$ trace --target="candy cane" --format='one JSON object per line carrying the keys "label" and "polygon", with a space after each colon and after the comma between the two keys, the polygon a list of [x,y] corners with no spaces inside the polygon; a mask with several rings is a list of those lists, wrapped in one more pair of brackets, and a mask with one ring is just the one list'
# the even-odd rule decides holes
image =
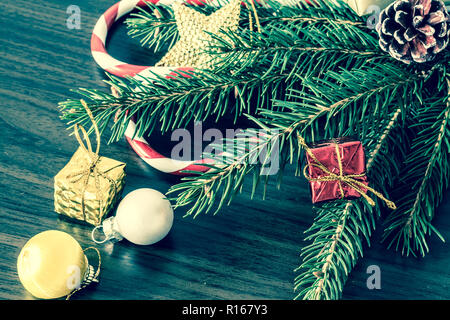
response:
{"label": "candy cane", "polygon": [[[146,6],[146,2],[141,0],[122,0],[111,7],[99,18],[93,30],[91,41],[91,51],[94,59],[101,68],[110,73],[120,77],[128,77],[152,79],[156,78],[155,74],[166,77],[175,76],[178,74],[186,74],[186,71],[192,71],[194,68],[172,67],[165,67],[143,66],[128,64],[111,57],[106,50],[106,41],[108,32],[116,21],[136,8]],[[125,135],[128,142],[137,154],[147,163],[154,168],[163,172],[179,175],[186,175],[183,171],[187,170],[191,171],[204,172],[210,169],[209,167],[200,165],[203,163],[212,163],[212,159],[204,159],[196,161],[187,161],[175,160],[164,156],[152,148],[148,142],[142,137],[135,135],[136,129],[135,119],[131,119],[126,130]],[[158,4],[169,5],[178,0],[148,0],[147,2],[158,5]],[[199,0],[191,0],[185,2],[189,4],[203,5],[204,3]],[[209,1],[208,4],[217,6],[220,4],[216,1]]]}

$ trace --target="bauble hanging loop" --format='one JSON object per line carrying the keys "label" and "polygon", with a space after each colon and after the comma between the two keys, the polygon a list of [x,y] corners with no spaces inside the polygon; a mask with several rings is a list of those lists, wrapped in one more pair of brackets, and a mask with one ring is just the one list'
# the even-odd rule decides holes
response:
{"label": "bauble hanging loop", "polygon": [[[117,231],[118,229],[117,223],[115,217],[112,217],[105,219],[102,225],[97,226],[93,229],[91,233],[91,237],[94,242],[98,244],[102,244],[108,241],[115,242],[117,242],[123,240],[123,238],[119,232]],[[103,235],[103,239],[101,239],[101,240],[97,238],[96,233],[100,232],[100,230],[102,231]]]}

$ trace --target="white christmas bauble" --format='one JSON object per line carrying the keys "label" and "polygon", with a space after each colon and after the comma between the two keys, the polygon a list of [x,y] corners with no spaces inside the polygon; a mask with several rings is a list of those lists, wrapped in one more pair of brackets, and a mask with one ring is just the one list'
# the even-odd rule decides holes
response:
{"label": "white christmas bauble", "polygon": [[156,243],[165,237],[169,232],[172,226],[174,217],[172,208],[169,202],[163,194],[156,190],[147,188],[143,188],[132,191],[119,204],[116,215],[114,219],[114,228],[125,238],[131,242],[140,245],[148,245]]}

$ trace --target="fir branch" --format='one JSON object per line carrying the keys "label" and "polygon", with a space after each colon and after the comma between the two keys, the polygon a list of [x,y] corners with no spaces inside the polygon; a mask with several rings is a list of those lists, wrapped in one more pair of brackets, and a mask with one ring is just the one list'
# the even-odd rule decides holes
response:
{"label": "fir branch", "polygon": [[147,3],[149,11],[139,8],[140,13],[131,14],[132,18],[129,18],[125,21],[128,28],[128,35],[134,38],[141,38],[140,41],[141,45],[151,47],[156,52],[163,45],[169,49],[172,47],[179,37],[173,12],[164,6],[160,5],[158,6]]}
{"label": "fir branch", "polygon": [[[368,31],[366,24],[364,19],[354,14],[347,4],[342,2],[334,3],[327,1],[316,1],[314,6],[306,5],[300,1],[294,1],[289,5],[283,5],[274,0],[267,0],[256,4],[257,15],[262,27],[268,30],[273,27],[294,28],[298,30],[302,30],[306,27],[325,28],[328,26],[339,26],[344,29],[349,28],[345,34],[350,34],[354,31],[353,27]],[[151,47],[154,51],[167,46],[170,48],[178,37],[175,18],[170,6],[147,3],[147,9],[139,8],[139,13],[131,14],[131,17],[126,20],[129,35],[135,38],[141,38],[140,42],[144,46]],[[254,3],[253,1],[244,0],[245,6],[242,7],[240,19],[240,24],[243,29],[248,29],[252,30],[253,9]],[[210,6],[200,6],[191,4],[190,6],[196,10],[208,15],[216,9]]]}
{"label": "fir branch", "polygon": [[[304,240],[313,242],[309,245],[302,248],[301,255],[303,259],[302,263],[295,271],[299,273],[296,277],[294,283],[294,289],[297,293],[295,299],[340,299],[348,275],[356,263],[359,256],[363,256],[363,241],[370,245],[370,237],[375,228],[375,217],[379,217],[380,211],[379,206],[371,207],[362,198],[351,201],[336,201],[315,207],[316,217],[313,224],[305,233],[310,234]],[[391,117],[383,120],[378,125],[373,127],[363,139],[364,146],[369,151],[367,173],[370,178],[371,184],[380,190],[384,190],[384,186],[390,174],[395,174],[396,170],[392,155],[392,147],[389,143],[388,137],[395,139],[394,132],[399,123],[399,116],[404,108],[396,108],[391,113]],[[377,176],[371,173],[374,164],[385,161],[390,158],[389,164],[383,168],[385,174]]]}
{"label": "fir branch", "polygon": [[372,166],[375,162],[374,160],[376,159],[375,155],[379,153],[381,148],[386,142],[386,140],[393,129],[402,111],[402,108],[398,108],[394,113],[390,120],[388,124],[385,128],[376,145],[369,155],[366,165],[366,170],[371,170]]}
{"label": "fir branch", "polygon": [[[369,66],[358,69],[354,69],[349,71],[345,70],[338,72],[332,70],[328,72],[328,79],[314,78],[304,79],[304,84],[315,94],[306,96],[304,98],[305,103],[314,103],[322,105],[331,105],[335,113],[329,113],[329,119],[333,118],[337,113],[343,112],[346,108],[353,107],[363,108],[362,116],[374,114],[376,112],[384,112],[389,109],[384,108],[392,103],[392,94],[402,90],[400,97],[405,97],[413,95],[407,92],[419,83],[424,79],[428,78],[432,72],[424,74],[415,74],[406,69],[401,66],[394,64],[384,64],[386,65]],[[375,99],[376,106],[371,113],[365,112],[372,107]],[[360,118],[361,122],[366,118]]]}
{"label": "fir branch", "polygon": [[[214,214],[218,212],[224,204],[229,205],[236,193],[240,191],[246,177],[253,175],[252,188],[252,197],[261,179],[261,170],[275,152],[277,156],[288,155],[281,160],[281,167],[299,158],[297,146],[294,142],[296,135],[306,127],[320,115],[324,113],[324,109],[320,107],[312,107],[307,110],[303,110],[302,114],[296,114],[289,125],[281,129],[275,130],[266,126],[256,118],[250,117],[262,128],[266,130],[266,135],[251,134],[242,138],[237,138],[230,143],[238,150],[231,153],[223,147],[231,144],[224,140],[224,144],[215,146],[216,154],[205,154],[204,156],[214,160],[215,165],[211,165],[211,169],[205,173],[197,174],[195,176],[182,178],[182,182],[170,188],[168,194],[176,194],[174,208],[191,205],[187,213],[195,217],[201,213],[207,213],[215,207]],[[218,204],[213,200],[220,194]],[[252,143],[256,137],[258,139],[257,144]]]}
{"label": "fir branch", "polygon": [[[158,4],[154,4],[150,2],[146,2],[147,7],[143,8],[137,7],[138,13],[131,13],[130,17],[125,20],[128,30],[128,35],[134,38],[140,38],[141,45],[149,47],[155,52],[163,48],[166,49],[170,49],[179,37],[174,13],[170,5]],[[205,6],[191,5],[191,7],[200,12],[207,15],[213,13],[213,8],[209,6]]]}
{"label": "fir branch", "polygon": [[[106,128],[109,120],[116,116],[117,120],[113,125],[110,142],[116,141],[122,137],[130,119],[134,116],[138,118],[136,134],[141,136],[145,134],[149,135],[157,127],[163,132],[186,125],[193,120],[201,121],[209,117],[214,117],[217,121],[226,113],[233,112],[236,119],[244,112],[253,113],[252,104],[262,109],[272,109],[272,100],[281,99],[290,88],[304,91],[302,81],[311,77],[320,78],[328,71],[337,70],[343,66],[350,68],[365,66],[370,69],[370,59],[359,53],[360,45],[369,44],[372,49],[376,44],[373,34],[365,37],[363,32],[346,32],[346,25],[331,26],[328,37],[313,28],[305,28],[302,38],[297,35],[293,26],[281,29],[273,28],[271,32],[258,34],[258,41],[253,42],[253,49],[258,47],[260,60],[241,60],[242,68],[236,69],[234,61],[243,55],[234,54],[224,57],[217,52],[217,70],[198,70],[187,79],[180,75],[169,79],[158,76],[156,80],[142,78],[142,83],[135,79],[124,81],[112,76],[108,83],[121,93],[120,99],[96,90],[78,90],[86,99],[102,131]],[[75,123],[87,123],[87,116],[78,99],[59,103],[63,118],[71,125]],[[323,10],[321,17],[334,18],[342,16],[336,8],[326,4],[319,4],[314,10]],[[234,42],[240,44],[238,49],[245,53],[248,33],[238,31],[231,35]],[[295,7],[281,10],[280,15],[289,14],[293,11],[311,16],[311,8]],[[343,43],[334,50],[329,41],[337,43]],[[230,43],[221,42],[221,47],[230,46]],[[304,46],[306,50],[292,50]],[[316,45],[317,50],[310,50]],[[118,113],[119,110],[127,111]]]}
{"label": "fir branch", "polygon": [[312,15],[307,15],[303,14],[301,15],[296,15],[285,17],[287,16],[274,16],[262,18],[261,19],[262,22],[277,22],[277,26],[285,24],[285,23],[298,25],[299,24],[306,24],[310,26],[314,24],[321,25],[328,25],[326,24],[332,25],[355,26],[362,28],[365,26],[364,21],[357,21],[348,19],[348,20],[341,19],[333,17],[319,17]]}
{"label": "fir branch", "polygon": [[[298,297],[313,298],[323,297],[328,298],[335,298],[339,297],[349,272],[355,263],[358,256],[362,251],[361,247],[362,237],[368,241],[371,232],[374,228],[373,215],[379,216],[379,209],[367,208],[361,203],[357,205],[352,205],[343,209],[337,204],[330,204],[323,207],[318,215],[320,223],[312,227],[310,231],[315,230],[314,237],[324,236],[325,237],[306,249],[317,248],[316,254],[307,254],[312,260],[306,260],[299,269],[305,272],[296,279],[296,288],[301,288]],[[367,124],[365,144],[371,149],[369,163],[379,162],[377,158],[383,158],[389,165],[383,167],[384,174],[377,177],[372,177],[375,185],[381,189],[385,189],[385,180],[389,180],[391,174],[395,175],[398,170],[392,156],[392,149],[383,145],[397,138],[393,136],[395,126],[401,113],[405,107],[392,109],[392,101],[398,100],[400,104],[404,101],[401,97],[405,97],[406,101],[412,101],[415,96],[410,87],[421,87],[424,80],[430,74],[410,76],[407,81],[398,81],[404,78],[405,73],[393,68],[388,75],[393,76],[391,85],[378,86],[381,81],[372,81],[369,77],[364,84],[356,86],[355,90],[365,88],[363,94],[350,94],[350,85],[348,91],[339,96],[340,101],[344,99],[346,104],[354,103],[359,115],[368,114],[373,114],[375,110],[380,110],[382,114],[390,114],[389,118],[383,117],[376,117]],[[324,103],[286,102],[280,102],[281,111],[261,110],[268,119],[264,120],[258,119],[260,125],[264,126],[268,123],[277,128],[289,128],[289,124],[305,106],[317,108],[315,113],[310,114],[306,119],[314,124],[323,115],[335,114],[329,120],[340,124],[339,114],[344,120],[348,110],[341,109],[342,103],[334,103],[328,108],[324,108]],[[188,192],[192,186],[188,183],[183,185],[185,193],[179,197],[182,201],[181,206],[189,203],[188,199],[195,204],[190,214],[194,212],[198,213],[213,205],[212,197],[196,202],[195,198],[199,194]],[[225,174],[216,174],[212,180],[205,179],[206,182],[217,181],[230,181],[226,185],[233,185],[231,178],[238,171]],[[373,98],[376,91],[385,93],[393,99],[384,100]],[[339,85],[355,81],[357,77],[351,77],[349,82],[335,77],[336,82],[340,81]],[[240,171],[239,180],[241,182],[247,171]],[[319,95],[329,98],[326,94],[327,90],[322,90]],[[290,154],[299,154],[298,150],[293,151],[291,146]],[[229,204],[231,198],[222,198],[221,205],[227,199]],[[211,191],[208,186],[197,189]],[[328,248],[332,248],[324,257],[324,250]],[[349,127],[355,129],[359,127],[357,123]],[[360,75],[363,70],[356,70],[356,74]],[[376,89],[367,89],[369,84]],[[326,226],[325,221],[334,222]],[[240,184],[233,191],[240,190]],[[361,109],[361,103],[367,106]],[[362,118],[354,114],[355,119]],[[292,146],[292,141],[285,144]],[[233,170],[239,166],[232,165]],[[290,106],[290,112],[286,110]]]}
{"label": "fir branch", "polygon": [[[332,265],[333,261],[333,257],[337,254],[337,249],[336,247],[339,243],[344,232],[352,204],[351,202],[347,202],[343,210],[343,213],[341,218],[337,225],[334,235],[331,237],[332,241],[326,257],[325,258],[324,263],[320,272],[312,273],[319,279],[316,290],[315,288],[314,293],[313,297],[315,300],[320,299],[323,292],[326,292],[325,287],[326,281],[328,278],[328,274]],[[340,291],[342,291],[343,285],[339,283],[339,287],[336,287],[334,295],[339,295]],[[325,245],[319,253],[319,255],[325,251],[326,247]],[[327,299],[331,296],[326,295]],[[297,286],[293,288],[296,290]],[[304,297],[310,298],[306,296]]]}
{"label": "fir branch", "polygon": [[[353,68],[368,64],[380,59],[390,59],[385,53],[381,52],[374,35],[361,32],[347,32],[340,26],[327,30],[326,37],[322,30],[306,26],[297,31],[293,28],[289,29],[285,27],[273,27],[258,33],[243,29],[236,32],[223,31],[216,35],[212,34],[213,41],[207,50],[213,57],[219,71],[226,70],[233,70],[233,72],[240,72],[249,68],[263,64],[270,66],[281,65],[283,70],[290,70],[292,75],[298,70],[305,70],[305,66],[309,66],[310,73],[301,72],[305,78],[312,73],[320,75],[329,70],[336,70],[344,64]],[[316,68],[310,67],[312,63]]]}
{"label": "fir branch", "polygon": [[[314,6],[295,1],[290,5],[282,5],[277,1],[269,0],[256,4],[257,16],[263,29],[267,31],[277,28],[296,30],[300,32],[306,28],[328,34],[331,29],[343,30],[335,43],[346,43],[348,47],[357,44],[366,45],[366,34],[375,34],[366,27],[365,20],[355,15],[345,2],[333,3],[326,1],[316,1]],[[126,21],[129,35],[135,38],[141,38],[141,44],[152,48],[155,52],[163,48],[171,48],[178,38],[178,32],[174,15],[170,6],[147,3],[147,9],[138,8],[140,13],[133,14]],[[254,1],[244,0],[245,6],[241,9],[240,24],[241,28],[253,30],[252,23]],[[194,9],[208,15],[216,9],[210,6],[199,6],[190,4]],[[345,41],[348,36],[359,37],[358,41]]]}
{"label": "fir branch", "polygon": [[[275,128],[282,132],[275,137],[280,140],[280,155],[288,155],[282,158],[281,168],[287,163],[294,161],[297,166],[297,174],[300,165],[299,156],[299,151],[292,139],[292,134],[299,130],[303,133],[309,128],[316,132],[315,137],[321,137],[314,128],[321,129],[317,126],[321,118],[326,118],[328,122],[343,119],[347,119],[349,111],[342,107],[342,103],[332,103],[327,107],[322,99],[319,104],[318,92],[329,101],[332,97],[341,100],[346,99],[346,104],[350,105],[349,98],[345,95],[355,96],[349,85],[358,79],[353,75],[349,81],[335,77],[336,82],[334,86],[343,88],[339,93],[327,94],[331,86],[315,87],[316,97],[298,99],[305,94],[294,90],[287,96],[289,101],[277,101],[273,110],[267,109],[260,109],[258,118],[252,118],[258,126],[269,131]],[[217,193],[222,192],[220,204],[216,211],[225,203],[229,204],[235,194],[231,191],[236,191],[240,189],[246,175],[252,174],[258,176],[259,172],[254,165],[250,165],[248,160],[260,156],[260,152],[265,148],[247,150],[239,157],[233,158],[233,162],[194,177],[184,178],[185,182],[174,186],[169,193],[180,192],[176,199],[176,207],[188,205],[193,205],[187,213],[196,216],[203,211],[209,212],[216,202],[206,199],[212,192]],[[398,107],[391,111],[392,101],[409,91],[410,85],[421,86],[415,82],[422,82],[422,76],[410,76],[408,80],[404,80],[405,74],[394,68],[389,73],[385,75],[385,79],[392,80],[392,85],[387,85],[379,79],[373,82],[366,74],[368,82],[355,86],[355,90],[364,89],[365,91],[353,100],[352,118],[353,124],[349,124],[345,128],[356,130],[361,124],[360,120],[369,114],[373,114],[378,110],[380,116],[364,122],[365,131],[372,132],[379,129],[380,122],[384,127],[376,138],[383,137],[383,142],[389,134],[400,112]],[[373,97],[373,92],[383,92],[389,99],[384,100]],[[226,193],[222,188],[227,185],[224,181],[240,181],[233,183],[234,189],[228,189]],[[254,191],[256,183],[261,180],[255,176],[253,186]],[[357,69],[354,73],[361,75],[362,70]],[[207,155],[208,158],[217,159],[214,155]],[[337,125],[332,127],[343,126],[339,120]],[[265,143],[271,144],[272,140],[268,139]],[[385,124],[387,114],[390,120]],[[366,73],[375,71],[365,69]],[[376,146],[378,151],[382,146]],[[309,99],[310,103],[306,103]]]}
{"label": "fir branch", "polygon": [[[122,137],[132,116],[138,116],[136,135],[141,136],[145,134],[150,135],[158,124],[162,133],[178,127],[182,127],[194,120],[202,121],[209,117],[214,117],[218,120],[226,113],[234,113],[237,119],[244,111],[251,113],[255,111],[251,106],[255,104],[262,108],[270,108],[272,99],[281,98],[286,90],[295,86],[298,82],[298,78],[289,78],[291,74],[275,71],[261,76],[261,69],[256,69],[242,74],[215,74],[205,70],[199,70],[189,73],[189,78],[185,78],[181,73],[174,77],[169,78],[159,77],[154,81],[131,79],[125,81],[112,76],[107,83],[120,93],[119,99],[111,94],[95,90],[80,89],[75,91],[84,96],[92,112],[102,131],[107,125],[107,121],[116,115],[116,121],[113,125],[110,141],[116,141]],[[78,99],[70,99],[59,104],[63,119],[71,125],[78,123],[87,123],[87,116]],[[118,110],[128,111],[117,114]]]}
{"label": "fir branch", "polygon": [[[263,109],[272,109],[272,100],[281,98],[290,89],[301,90],[302,80],[314,75],[318,77],[328,71],[340,68],[342,64],[348,65],[356,51],[331,53],[326,50],[319,52],[307,50],[300,54],[290,50],[295,44],[295,37],[278,37],[278,32],[258,35],[267,50],[263,59],[246,64],[242,69],[234,70],[229,62],[224,61],[222,65],[230,64],[223,70],[198,70],[192,73],[188,79],[181,75],[169,78],[159,77],[154,81],[143,77],[142,82],[135,79],[124,81],[112,76],[108,83],[121,93],[120,99],[96,90],[79,90],[85,97],[102,130],[107,126],[106,122],[115,115],[119,108],[126,111],[118,114],[110,141],[117,141],[123,135],[131,117],[145,118],[145,121],[137,121],[137,135],[150,134],[158,125],[162,132],[178,127],[182,127],[193,120],[201,121],[213,115],[218,120],[225,113],[232,111],[237,119],[243,112],[252,113],[251,105],[255,105]],[[87,121],[86,115],[78,100],[68,100],[60,104],[64,119],[71,124]],[[282,48],[276,45],[283,43],[284,54],[281,54]],[[236,33],[233,37],[245,36],[245,34]],[[360,59],[361,63],[368,64],[367,59]],[[277,48],[276,52],[271,51],[272,44]],[[239,41],[244,47],[246,41]],[[285,34],[292,33],[286,29]]]}
{"label": "fir branch", "polygon": [[[383,240],[390,239],[388,247],[393,247],[397,250],[401,250],[402,254],[415,256],[417,252],[423,257],[429,250],[426,237],[434,233],[444,241],[441,235],[431,224],[435,210],[441,201],[450,179],[450,167],[449,162],[450,142],[449,138],[450,128],[449,122],[450,118],[450,80],[440,86],[440,91],[449,92],[445,95],[439,94],[426,100],[424,104],[418,108],[415,114],[417,121],[413,126],[419,129],[414,140],[400,176],[401,182],[398,186],[398,201],[402,204],[386,220],[386,226]],[[404,190],[410,190],[407,194]]]}
{"label": "fir branch", "polygon": [[357,229],[360,224],[348,225],[350,216],[357,216],[353,210],[361,209],[351,202],[344,201],[337,204],[324,205],[317,213],[314,224],[306,231],[313,234],[304,240],[314,240],[311,245],[302,248],[303,264],[294,271],[299,272],[304,271],[297,276],[294,282],[294,290],[299,292],[294,299],[304,298],[303,299],[319,300],[323,298],[328,300],[340,297],[348,273],[356,262],[357,257],[353,251],[360,251],[362,254],[362,247],[358,238],[349,238],[346,233],[359,234]]}

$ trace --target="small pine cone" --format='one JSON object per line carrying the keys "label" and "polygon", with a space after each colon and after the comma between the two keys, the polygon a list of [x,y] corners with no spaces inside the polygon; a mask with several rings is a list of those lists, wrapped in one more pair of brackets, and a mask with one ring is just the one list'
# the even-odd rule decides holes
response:
{"label": "small pine cone", "polygon": [[445,6],[441,0],[398,0],[390,5],[381,12],[379,22],[376,27],[379,37],[379,43],[382,49],[387,52],[393,57],[408,64],[413,61],[420,63],[432,60],[436,54],[445,49],[449,41],[450,33],[450,18]]}

